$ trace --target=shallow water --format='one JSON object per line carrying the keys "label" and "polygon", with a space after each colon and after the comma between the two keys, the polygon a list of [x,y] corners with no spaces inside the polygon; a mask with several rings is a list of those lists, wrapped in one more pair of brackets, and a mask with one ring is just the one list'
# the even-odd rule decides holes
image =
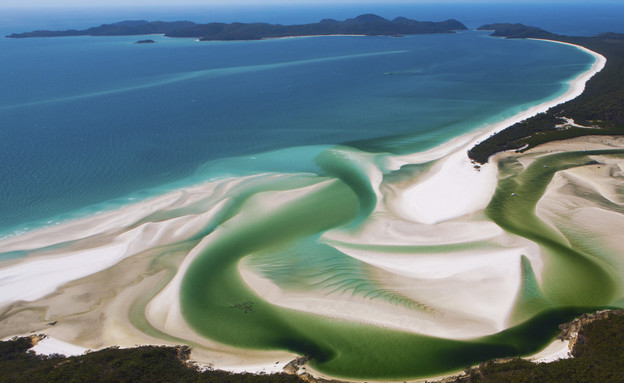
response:
{"label": "shallow water", "polygon": [[326,172],[314,160],[329,145],[348,143],[365,151],[405,153],[430,148],[464,132],[510,116],[528,105],[562,91],[565,82],[588,66],[593,58],[573,48],[534,41],[505,41],[488,37],[484,32],[468,32],[450,35],[411,36],[403,38],[369,37],[336,37],[288,39],[248,42],[196,42],[189,39],[171,39],[155,36],[158,44],[134,45],[135,37],[89,37],[5,40],[0,41],[7,58],[0,65],[2,70],[0,104],[3,128],[0,132],[0,158],[5,170],[0,190],[2,195],[0,231],[8,234],[57,223],[70,218],[112,208],[187,185],[221,177],[266,172]]}
{"label": "shallow water", "polygon": [[[546,156],[538,159],[518,175],[500,181],[498,189],[487,209],[488,216],[504,229],[539,243],[542,247],[545,257],[545,274],[542,290],[545,298],[555,306],[562,306],[580,304],[608,305],[618,293],[621,275],[609,275],[602,264],[593,260],[591,255],[570,244],[567,239],[555,231],[535,216],[535,207],[553,176],[558,171],[584,165],[590,163],[589,153],[570,152]],[[514,166],[514,163],[503,163],[505,167]]]}

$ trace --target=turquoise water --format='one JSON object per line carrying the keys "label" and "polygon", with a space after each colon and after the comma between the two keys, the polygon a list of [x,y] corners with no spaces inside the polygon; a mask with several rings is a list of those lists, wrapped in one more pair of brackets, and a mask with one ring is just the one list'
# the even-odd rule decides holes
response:
{"label": "turquoise water", "polygon": [[573,48],[536,41],[506,41],[489,37],[481,31],[446,35],[411,36],[403,38],[371,37],[339,37],[305,38],[247,42],[197,42],[190,39],[167,39],[156,35],[157,44],[135,45],[136,37],[90,37],[0,40],[0,47],[6,54],[1,63],[0,92],[0,159],[3,169],[0,231],[5,235],[108,209],[181,186],[216,178],[269,171],[325,173],[313,159],[327,146],[344,143],[369,151],[404,153],[429,148],[484,123],[497,121],[516,113],[520,109],[563,91],[565,81],[587,68],[593,58]]}

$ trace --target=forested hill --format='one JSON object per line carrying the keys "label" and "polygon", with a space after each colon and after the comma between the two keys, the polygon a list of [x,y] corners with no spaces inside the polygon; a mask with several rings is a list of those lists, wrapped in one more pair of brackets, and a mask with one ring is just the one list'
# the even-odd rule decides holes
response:
{"label": "forested hill", "polygon": [[[583,94],[572,100],[554,107],[545,112],[511,126],[483,141],[468,151],[468,156],[473,160],[480,163],[486,163],[493,154],[508,150],[525,151],[542,143],[586,135],[624,135],[624,34],[607,33],[592,37],[573,37],[553,34],[540,29],[519,24],[491,24],[482,26],[479,30],[494,30],[492,35],[509,38],[539,38],[559,41],[583,46],[606,57],[607,61],[605,68],[597,74],[587,83]],[[567,126],[563,117],[573,119],[576,123],[593,129]]]}
{"label": "forested hill", "polygon": [[181,30],[194,27],[199,25],[193,22],[187,21],[166,22],[158,21],[151,22],[143,20],[128,20],[110,24],[104,24],[83,30],[75,30],[75,29],[59,31],[43,30],[21,33],[14,33],[5,37],[12,38],[49,37],[80,36],[113,36],[136,35],[161,34],[166,34],[177,30]]}
{"label": "forested hill", "polygon": [[516,23],[517,24],[503,23],[497,23],[495,24],[489,24],[479,27],[478,30],[489,31],[493,31],[492,36],[511,38],[536,38],[549,39],[556,38],[558,35],[546,31],[539,28]]}
{"label": "forested hill", "polygon": [[451,33],[457,30],[468,29],[460,22],[452,19],[440,22],[418,21],[402,17],[389,20],[373,14],[365,14],[354,18],[341,21],[330,19],[325,19],[317,23],[294,25],[287,25],[260,23],[217,23],[199,24],[189,21],[167,22],[158,21],[152,22],[142,20],[126,21],[110,24],[105,24],[84,30],[74,30],[54,31],[44,30],[22,33],[16,33],[6,36],[10,38],[78,36],[108,36],[162,34],[169,37],[184,37],[197,38],[204,41],[213,40],[253,40],[293,36],[326,35],[385,35],[390,36],[397,35],[420,34]]}

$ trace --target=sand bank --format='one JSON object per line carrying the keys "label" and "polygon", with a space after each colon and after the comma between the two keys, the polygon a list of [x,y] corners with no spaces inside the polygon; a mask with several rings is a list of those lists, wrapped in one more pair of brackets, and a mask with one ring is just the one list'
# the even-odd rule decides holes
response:
{"label": "sand bank", "polygon": [[[370,265],[367,270],[383,291],[392,291],[421,305],[419,309],[410,304],[396,304],[382,298],[376,299],[353,293],[330,292],[323,289],[310,289],[306,291],[285,290],[244,264],[239,265],[239,269],[246,283],[260,296],[275,305],[300,311],[346,320],[357,323],[364,323],[411,332],[452,339],[468,339],[492,334],[504,329],[518,289],[521,249],[512,249],[507,251],[492,252],[485,254],[478,252],[467,252],[463,254],[450,254],[446,256],[428,255],[420,262],[420,257],[405,257],[397,259],[395,254],[344,252],[349,255],[362,260]],[[429,270],[422,270],[419,266],[437,258],[442,258],[440,264]],[[454,264],[453,270],[443,270],[442,266],[447,266],[460,256],[464,256],[462,264]],[[397,268],[401,261],[411,261],[402,268]],[[476,259],[484,262],[479,264],[469,264]]]}
{"label": "sand bank", "polygon": [[[216,230],[212,235],[206,237],[192,249],[178,268],[176,275],[171,281],[146,307],[145,315],[150,324],[159,330],[172,336],[199,344],[212,349],[231,349],[230,347],[210,341],[199,335],[187,324],[182,314],[179,297],[181,292],[182,280],[193,261],[206,249],[220,240],[222,236],[227,235],[230,228],[244,225],[255,220],[260,220],[274,212],[309,194],[316,192],[336,182],[335,180],[326,180],[310,186],[283,191],[276,191],[257,193],[246,201],[245,206],[241,213],[234,217]],[[288,352],[273,351],[268,353],[238,350],[240,357],[235,364],[231,361],[216,358],[212,355],[212,364],[219,369],[234,365],[238,366],[236,371],[243,371],[241,364],[247,366],[244,371],[248,371],[251,366],[258,371],[268,371],[276,368],[276,359],[282,362],[288,362],[298,356]]]}
{"label": "sand bank", "polygon": [[[595,164],[577,167],[557,172],[554,176],[536,207],[537,216],[571,241],[578,241],[581,237],[585,247],[585,251],[595,257],[622,287],[624,275],[624,239],[621,234],[624,230],[624,199],[620,193],[624,186],[624,159],[612,156],[590,155]],[[537,147],[526,154],[527,157],[541,156],[563,150],[599,150],[620,148],[624,153],[624,137],[586,136],[558,143],[551,143]]]}
{"label": "sand bank", "polygon": [[557,339],[551,343],[545,348],[539,352],[524,359],[537,363],[548,363],[563,359],[568,359],[572,357],[570,352],[569,345],[569,341],[565,340],[559,340]]}
{"label": "sand bank", "polygon": [[75,356],[84,354],[87,350],[86,348],[82,347],[50,337],[46,337],[37,343],[31,350],[37,354],[44,355],[59,354],[67,356]]}
{"label": "sand bank", "polygon": [[40,256],[33,256],[18,260],[12,265],[0,269],[0,306],[19,300],[31,301],[45,296],[53,292],[60,286],[74,280],[82,278],[108,268],[128,257],[159,245],[179,241],[189,237],[196,233],[210,221],[216,210],[208,211],[203,214],[183,216],[160,222],[140,222],[150,214],[163,209],[174,208],[181,202],[182,193],[178,193],[123,209],[119,212],[106,214],[116,216],[107,222],[105,217],[100,216],[84,219],[79,222],[45,229],[39,232],[27,233],[24,238],[19,237],[11,239],[1,245],[6,249],[27,251],[36,248],[57,245],[56,249],[42,251]]}
{"label": "sand bank", "polygon": [[[128,257],[156,247],[183,241],[196,235],[206,228],[230,197],[234,190],[254,182],[263,182],[268,179],[286,178],[291,175],[264,175],[222,180],[180,190],[117,210],[12,237],[0,242],[3,251],[25,251],[31,253],[27,257],[7,262],[0,270],[0,306],[21,300],[32,301],[51,293],[65,283],[85,277],[106,269]],[[38,283],[32,283],[35,278]]]}

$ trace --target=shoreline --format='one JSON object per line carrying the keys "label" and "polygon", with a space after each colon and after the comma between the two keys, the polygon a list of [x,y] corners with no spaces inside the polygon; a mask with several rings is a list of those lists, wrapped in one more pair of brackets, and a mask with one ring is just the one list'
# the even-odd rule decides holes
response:
{"label": "shoreline", "polygon": [[[0,308],[13,301],[33,301],[52,293],[65,284],[102,271],[125,259],[155,246],[175,242],[199,233],[214,217],[229,199],[228,192],[249,183],[271,179],[286,179],[290,177],[309,177],[309,174],[264,174],[219,180],[184,188],[113,210],[14,236],[4,239],[0,244],[5,252],[18,251],[35,251],[35,253],[22,258],[0,262],[0,280],[5,279],[4,289],[9,295],[0,293]],[[175,216],[164,222],[141,222],[153,213],[193,207],[198,204],[207,204],[212,206],[199,214]],[[35,276],[42,278],[38,287],[32,286],[27,282]],[[92,244],[90,239],[100,235],[100,240]],[[19,291],[21,295],[15,296],[14,291]],[[5,283],[12,283],[10,289]]]}
{"label": "shoreline", "polygon": [[[435,159],[441,159],[424,177],[386,201],[389,211],[407,221],[427,225],[443,223],[479,211],[486,206],[495,189],[497,181],[496,163],[488,164],[477,171],[465,154],[466,150],[485,137],[554,106],[574,98],[582,93],[586,82],[604,67],[606,60],[603,56],[578,45],[553,41],[581,48],[594,56],[597,60],[590,69],[569,82],[569,89],[557,98],[543,102],[503,121],[467,134],[428,151],[389,159],[396,166],[422,163]],[[52,227],[37,230],[3,240],[2,244],[16,249],[27,243],[31,249],[53,245],[58,235],[77,241],[90,237],[95,233],[113,230],[115,225],[139,220],[150,213],[164,208],[173,209],[200,201],[209,186],[202,185],[173,192],[119,209],[129,213],[119,215],[113,223],[106,220],[119,214],[118,210]],[[108,254],[110,263],[100,263],[98,267],[69,275],[65,266],[75,266],[74,253],[56,254],[55,258],[45,258],[62,266],[62,275],[53,282],[54,287],[35,293],[33,300],[39,299],[53,293],[68,282],[91,276],[141,251],[139,247],[130,244],[141,243],[146,249],[165,241],[192,235],[196,227],[202,227],[211,220],[223,205],[229,190],[248,178],[223,180],[228,185],[208,212],[176,223],[181,229],[168,233],[165,226],[145,226],[129,234],[125,232],[114,238],[121,238],[121,244],[98,248],[100,252],[93,253],[95,258]],[[179,295],[179,284],[169,284],[147,306],[148,318],[152,325],[157,322],[157,327],[181,326],[179,308],[175,297]],[[28,264],[22,259],[3,264],[15,265],[16,269],[11,266],[0,268],[0,276],[8,269],[32,279],[33,274],[50,277],[48,264],[36,257],[28,257]],[[271,362],[249,365],[237,371],[261,372],[275,365],[273,356]],[[159,299],[164,303],[174,304],[169,313],[157,312],[156,303]],[[69,350],[68,342],[59,339],[56,346]],[[190,253],[182,263],[188,267],[193,258]],[[431,200],[426,206],[416,205],[413,201]],[[185,336],[191,336],[193,331],[189,328],[181,330]],[[32,295],[21,295],[21,300],[29,300]],[[177,275],[181,275],[185,267],[179,267]],[[37,237],[40,242],[33,242],[31,237]],[[251,177],[271,177],[265,174]],[[20,285],[19,290],[25,289],[26,285]],[[201,248],[201,242],[193,251]],[[84,255],[85,249],[77,249]],[[383,182],[378,176],[377,182]],[[209,342],[211,348],[216,346]]]}
{"label": "shoreline", "polygon": [[[593,56],[596,60],[589,69],[568,82],[569,89],[554,99],[544,101],[502,121],[459,137],[445,144],[425,152],[395,157],[393,168],[398,169],[402,165],[423,163],[438,159],[440,160],[424,179],[408,187],[391,202],[394,211],[399,212],[407,220],[429,224],[433,224],[470,214],[486,207],[494,192],[497,181],[496,163],[488,163],[480,166],[479,171],[475,171],[475,164],[467,157],[466,152],[482,140],[521,121],[546,111],[550,108],[578,97],[584,91],[586,82],[603,69],[606,64],[606,58],[600,54],[575,44],[560,42],[555,43],[569,45]],[[420,204],[416,201],[429,201],[426,205]],[[532,39],[538,41],[555,42],[550,40]]]}

